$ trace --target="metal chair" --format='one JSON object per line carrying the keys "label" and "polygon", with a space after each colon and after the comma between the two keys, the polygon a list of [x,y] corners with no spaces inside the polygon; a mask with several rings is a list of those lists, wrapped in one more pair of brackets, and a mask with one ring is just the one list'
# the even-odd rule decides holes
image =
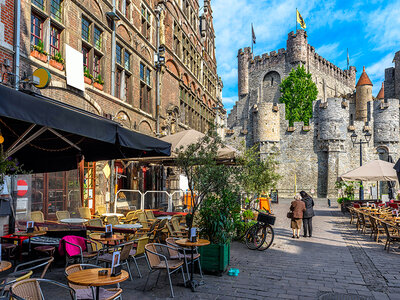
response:
{"label": "metal chair", "polygon": [[[67,267],[70,262],[73,262],[80,259],[80,263],[84,263],[88,261],[96,259],[96,264],[100,248],[99,247],[99,243],[91,240],[80,237],[76,237],[79,238],[84,239],[86,244],[86,249],[82,249],[82,247],[69,241],[67,241],[64,237],[62,240],[64,244],[64,248],[66,256],[66,262],[65,267]],[[66,250],[66,244],[71,245],[69,246],[77,247],[79,250],[79,254],[71,256]]]}
{"label": "metal chair", "polygon": [[[108,248],[108,251],[114,247],[114,251],[116,251],[120,248],[121,248],[120,253],[120,264],[121,266],[126,265],[130,278],[130,280],[134,280],[133,279],[131,272],[129,263],[130,253],[133,247],[134,242],[129,242]],[[105,253],[98,256],[97,261],[100,262],[106,263],[107,265],[111,265],[112,263],[112,256],[113,256],[112,252],[110,253]]]}
{"label": "metal chair", "polygon": [[[87,287],[74,284],[68,282],[68,286],[73,289],[76,293],[78,299],[95,299],[95,289],[92,287]],[[118,283],[116,288],[105,289],[101,287],[99,291],[100,299],[105,300],[121,299],[122,290]],[[78,271],[82,270],[86,268],[100,268],[99,266],[90,264],[74,264],[66,268],[64,273],[66,277]]]}
{"label": "metal chair", "polygon": [[181,270],[184,282],[186,285],[186,280],[183,269],[184,261],[180,259],[174,260],[168,259],[165,255],[158,252],[157,249],[158,248],[165,253],[168,248],[173,248],[170,246],[162,244],[152,243],[145,245],[145,252],[150,265],[151,270],[148,275],[144,288],[145,291],[151,274],[156,271],[159,271],[156,284],[157,285],[161,272],[161,271],[165,270],[168,276],[171,296],[173,299],[174,295],[171,278],[171,274]]}
{"label": "metal chair", "polygon": [[388,224],[384,222],[382,222],[383,227],[385,231],[387,237],[384,249],[388,251],[386,252],[389,252],[390,245],[394,242],[400,242],[400,235],[398,234],[391,233],[388,227]]}
{"label": "metal chair", "polygon": [[37,269],[39,269],[43,267],[43,270],[40,276],[41,279],[43,279],[50,265],[54,260],[54,257],[47,257],[39,259],[20,264],[16,266],[13,273],[16,273],[23,271],[28,272],[28,271],[32,271],[32,272]]}
{"label": "metal chair", "polygon": [[45,279],[26,279],[15,283],[11,286],[10,293],[12,299],[21,300],[27,300],[25,299],[34,300],[44,300],[44,296],[42,291],[40,287],[40,282],[44,282],[58,286],[68,290],[70,295],[72,299],[77,300],[75,291],[71,288],[63,284],[56,281]]}
{"label": "metal chair", "polygon": [[133,260],[134,262],[140,278],[142,277],[142,275],[139,268],[137,263],[137,259],[141,258],[145,258],[148,266],[150,270],[149,262],[148,264],[147,258],[145,254],[145,245],[148,244],[149,240],[149,237],[143,237],[136,240],[137,241],[137,245],[136,249],[132,249],[130,252],[130,256]]}

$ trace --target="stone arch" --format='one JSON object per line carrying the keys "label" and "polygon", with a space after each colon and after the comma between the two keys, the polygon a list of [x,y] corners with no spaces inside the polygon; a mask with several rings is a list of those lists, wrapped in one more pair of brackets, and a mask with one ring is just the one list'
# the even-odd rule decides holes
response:
{"label": "stone arch", "polygon": [[203,95],[202,100],[205,105],[207,105],[207,101],[205,95]]}
{"label": "stone arch", "polygon": [[187,74],[186,73],[182,75],[182,78],[184,85],[189,86],[189,78]]}
{"label": "stone arch", "polygon": [[103,19],[104,13],[104,12],[98,0],[91,0],[89,1],[89,5],[87,7],[87,3],[88,2],[83,0],[82,2],[87,2],[85,3],[83,3],[85,7],[86,7],[97,17],[102,21],[104,22],[104,17]]}
{"label": "stone arch", "polygon": [[121,110],[116,114],[115,119],[117,121],[125,127],[131,129],[132,127],[131,119],[130,118],[127,112]]}
{"label": "stone arch", "polygon": [[169,5],[169,3],[171,7],[172,5],[173,10],[171,10],[175,13],[172,14],[173,16],[176,20],[179,19],[179,13],[177,8],[176,7],[175,2],[171,2],[169,1],[165,3],[167,4],[165,5]]}
{"label": "stone arch", "polygon": [[175,62],[171,59],[170,59],[166,62],[166,66],[168,70],[172,73],[178,78],[180,78],[180,73],[179,68]]}
{"label": "stone arch", "polygon": [[196,93],[196,85],[194,81],[192,81],[190,85],[191,89],[194,94]]}
{"label": "stone arch", "polygon": [[281,78],[280,74],[276,71],[268,71],[264,76],[262,80],[263,101],[268,102],[272,102],[276,103],[279,101],[280,95],[280,89],[279,85],[281,82]]}
{"label": "stone arch", "polygon": [[208,106],[211,110],[212,106],[211,100],[208,100],[207,104],[208,102]]}
{"label": "stone arch", "polygon": [[117,29],[117,34],[124,40],[130,44],[132,39],[131,40],[131,35],[128,30],[124,24],[120,24]]}
{"label": "stone arch", "polygon": [[141,53],[148,61],[152,61],[151,57],[151,53],[147,46],[146,46],[143,44],[141,48]]}
{"label": "stone arch", "polygon": [[153,135],[154,133],[154,131],[151,124],[145,119],[143,119],[139,122],[138,127],[138,131],[142,133],[148,134],[149,135]]}
{"label": "stone arch", "polygon": [[199,87],[197,90],[197,95],[200,99],[201,95],[201,90]]}

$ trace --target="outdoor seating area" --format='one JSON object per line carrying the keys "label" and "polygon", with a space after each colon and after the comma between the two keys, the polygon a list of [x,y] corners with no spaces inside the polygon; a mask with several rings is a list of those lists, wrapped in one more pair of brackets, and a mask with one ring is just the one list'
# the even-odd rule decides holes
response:
{"label": "outdoor seating area", "polygon": [[[31,214],[37,222],[32,233],[26,230],[24,221],[18,224],[21,231],[2,237],[3,260],[1,272],[13,267],[15,270],[5,276],[0,286],[1,295],[7,297],[11,296],[17,299],[44,299],[35,297],[41,294],[41,285],[46,284],[54,284],[52,288],[67,291],[73,299],[115,299],[124,295],[119,283],[128,280],[132,281],[136,278],[142,278],[144,274],[149,274],[142,289],[147,289],[149,279],[154,272],[166,272],[170,289],[170,297],[174,296],[173,285],[177,283],[186,285],[191,273],[189,268],[194,262],[200,270],[200,276],[203,277],[200,264],[200,255],[196,248],[190,249],[179,246],[175,241],[186,236],[185,218],[180,215],[156,216],[153,210],[141,210],[131,211],[121,217],[117,214],[102,217],[98,215],[89,215],[83,208],[79,219],[88,218],[85,222],[79,223],[71,221],[62,222],[66,219],[72,219],[68,213],[60,211],[57,215],[58,221],[44,221],[39,211]],[[65,281],[46,280],[51,264],[55,264],[64,269]],[[114,277],[110,276],[113,262],[113,255],[117,250],[119,254],[119,264],[122,269],[120,274]],[[107,237],[104,233],[107,224],[112,224],[112,235]],[[108,270],[108,275],[99,275],[98,270]],[[171,276],[179,271],[181,276]],[[80,233],[75,236],[73,230]],[[11,250],[8,245],[15,245]],[[32,260],[35,256],[41,258]],[[130,269],[133,261],[134,268]],[[191,251],[195,251],[191,257]],[[139,259],[143,262],[138,264]]]}
{"label": "outdoor seating area", "polygon": [[384,245],[383,249],[389,252],[392,245],[400,242],[400,220],[398,208],[398,203],[386,203],[376,202],[372,203],[366,202],[363,203],[359,202],[355,202],[349,207],[350,219],[350,224],[354,224],[359,232],[363,234],[369,234],[372,239],[378,243],[382,243]]}

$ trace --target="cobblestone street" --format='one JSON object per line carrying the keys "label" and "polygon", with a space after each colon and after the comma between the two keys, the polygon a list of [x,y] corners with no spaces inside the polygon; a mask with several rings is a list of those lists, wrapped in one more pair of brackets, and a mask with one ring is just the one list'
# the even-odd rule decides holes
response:
{"label": "cobblestone street", "polygon": [[[383,250],[383,243],[377,244],[370,239],[368,235],[357,233],[354,225],[349,225],[349,218],[342,215],[337,206],[329,208],[326,202],[316,201],[315,211],[316,215],[313,220],[314,231],[312,238],[292,239],[289,221],[286,217],[290,200],[283,200],[277,205],[272,206],[277,219],[275,226],[275,239],[271,248],[263,252],[248,250],[244,244],[233,242],[231,252],[231,267],[240,269],[239,277],[231,277],[225,274],[221,277],[205,275],[205,285],[199,287],[197,292],[193,293],[188,289],[174,284],[175,298],[180,299],[231,299],[235,298],[258,299],[400,299],[400,258],[396,248],[390,254]],[[144,275],[143,279],[138,279],[136,273],[133,281],[126,281],[121,284],[123,291],[123,299],[149,299],[169,297],[169,288],[162,276],[158,286],[146,292],[142,290],[147,276],[145,266],[141,265]],[[64,282],[63,268],[57,268],[48,273],[49,278]],[[181,276],[172,277],[174,283],[182,281]],[[61,295],[57,294],[48,299],[63,299]],[[153,274],[153,279],[149,286],[153,286],[157,276]]]}

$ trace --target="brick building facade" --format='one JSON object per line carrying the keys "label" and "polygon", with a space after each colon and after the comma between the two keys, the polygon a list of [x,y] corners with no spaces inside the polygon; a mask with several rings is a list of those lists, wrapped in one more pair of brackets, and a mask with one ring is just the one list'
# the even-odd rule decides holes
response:
{"label": "brick building facade", "polygon": [[0,82],[8,82],[9,80],[7,73],[13,71],[14,47],[14,0],[0,0],[0,76],[1,74]]}

